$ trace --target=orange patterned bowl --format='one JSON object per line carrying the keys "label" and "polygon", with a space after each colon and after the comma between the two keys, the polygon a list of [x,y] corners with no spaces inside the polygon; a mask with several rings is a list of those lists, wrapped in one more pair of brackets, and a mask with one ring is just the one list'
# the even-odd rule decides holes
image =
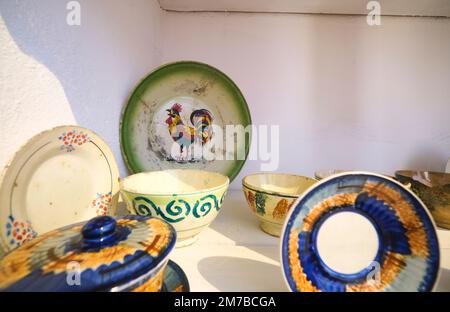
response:
{"label": "orange patterned bowl", "polygon": [[247,176],[242,180],[244,194],[250,208],[260,220],[260,226],[263,231],[271,235],[279,237],[281,233],[282,226],[288,211],[292,205],[301,194],[318,181],[308,177],[294,175],[273,173],[260,173]]}

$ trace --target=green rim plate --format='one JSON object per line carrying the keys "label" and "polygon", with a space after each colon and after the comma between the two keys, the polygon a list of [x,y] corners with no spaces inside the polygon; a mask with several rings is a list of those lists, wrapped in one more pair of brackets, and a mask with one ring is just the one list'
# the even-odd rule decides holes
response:
{"label": "green rim plate", "polygon": [[[236,177],[247,159],[251,138],[251,130],[240,143],[235,145],[233,153],[226,154],[224,150],[226,146],[225,125],[241,125],[245,128],[251,124],[251,116],[245,99],[238,87],[230,78],[216,68],[202,63],[191,61],[182,61],[164,65],[155,70],[142,80],[132,93],[127,104],[122,113],[120,131],[121,147],[124,158],[130,173],[169,169],[200,169],[218,172],[228,176],[232,180]],[[204,139],[200,136],[207,133],[208,137],[204,143],[204,148],[215,155],[214,160],[208,160],[201,155],[193,156],[196,145]],[[224,138],[223,148],[214,142],[218,138]],[[203,132],[198,124],[199,120],[203,122]],[[167,110],[175,107],[170,116]],[[201,117],[192,119],[192,115]],[[246,155],[239,159],[238,155]],[[189,132],[198,129],[199,131]]]}

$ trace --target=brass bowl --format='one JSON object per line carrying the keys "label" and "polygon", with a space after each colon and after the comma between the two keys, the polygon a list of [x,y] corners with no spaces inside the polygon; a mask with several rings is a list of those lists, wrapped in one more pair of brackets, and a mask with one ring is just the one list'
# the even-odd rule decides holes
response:
{"label": "brass bowl", "polygon": [[415,192],[429,209],[436,223],[440,227],[450,229],[450,173],[435,172],[427,171],[400,170],[395,173],[397,179],[404,184],[409,184],[413,192]]}

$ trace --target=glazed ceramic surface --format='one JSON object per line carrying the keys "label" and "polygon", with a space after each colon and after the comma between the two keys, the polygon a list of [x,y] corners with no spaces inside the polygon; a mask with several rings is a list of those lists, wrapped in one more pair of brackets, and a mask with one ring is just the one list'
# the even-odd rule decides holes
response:
{"label": "glazed ceramic surface", "polygon": [[296,202],[283,227],[281,253],[283,273],[289,288],[294,291],[432,291],[437,279],[439,270],[439,248],[437,234],[431,217],[422,202],[411,192],[399,183],[383,176],[364,172],[354,172],[337,175],[318,182]]}
{"label": "glazed ceramic surface", "polygon": [[151,291],[156,292],[161,290],[164,271],[167,261],[167,257],[176,242],[176,234],[172,226],[165,222],[152,217],[129,216],[113,218],[108,216],[101,216],[84,223],[72,225],[43,234],[17,248],[6,255],[0,262],[0,289],[4,291]]}
{"label": "glazed ceramic surface", "polygon": [[173,261],[169,260],[164,273],[164,279],[162,288],[162,292],[189,292],[190,288],[189,283],[187,277],[182,269]]}
{"label": "glazed ceramic surface", "polygon": [[284,174],[262,173],[248,176],[244,178],[242,182],[244,195],[250,208],[260,221],[261,229],[267,233],[276,236],[280,236],[282,227],[287,213],[297,198],[307,189],[317,181],[311,178],[300,176]]}
{"label": "glazed ceramic surface", "polygon": [[42,233],[70,224],[87,220],[98,215],[109,215],[114,213],[118,197],[119,187],[119,175],[117,165],[110,149],[104,141],[91,131],[77,126],[62,126],[40,133],[28,141],[15,155],[13,159],[3,173],[0,189],[0,232],[1,242],[6,251],[14,248]]}
{"label": "glazed ceramic surface", "polygon": [[405,170],[396,172],[396,178],[403,183],[410,184],[411,189],[420,197],[430,211],[437,225],[444,228],[450,229],[450,173],[431,172],[423,171],[410,171]]}
{"label": "glazed ceramic surface", "polygon": [[167,169],[200,169],[222,173],[232,179],[237,175],[244,163],[249,150],[250,136],[240,138],[234,148],[225,151],[225,126],[230,125],[241,125],[245,127],[251,124],[250,114],[243,95],[233,81],[220,71],[208,65],[195,62],[177,62],[160,67],[146,77],[135,89],[123,113],[121,123],[121,145],[123,154],[130,171],[134,173]]}
{"label": "glazed ceramic surface", "polygon": [[199,170],[183,169],[168,170],[134,174],[122,180],[121,185],[122,196],[130,212],[134,214],[158,217],[172,224],[176,228],[178,239],[177,246],[188,245],[195,241],[197,235],[213,221],[219,212],[229,184],[228,177],[217,173]]}

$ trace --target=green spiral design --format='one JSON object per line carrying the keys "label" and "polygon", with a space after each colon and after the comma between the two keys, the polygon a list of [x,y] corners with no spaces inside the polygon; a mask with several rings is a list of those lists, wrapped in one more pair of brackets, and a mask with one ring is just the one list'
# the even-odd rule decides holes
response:
{"label": "green spiral design", "polygon": [[194,217],[199,218],[200,218],[207,215],[210,211],[213,206],[218,211],[220,208],[217,199],[215,195],[210,194],[203,197],[196,201],[196,202],[193,209],[193,213]]}
{"label": "green spiral design", "polygon": [[[139,196],[134,198],[135,208],[139,214],[144,215],[153,216],[152,209],[155,213],[155,215],[160,217],[166,221],[173,223],[179,222],[183,220],[189,213],[191,209],[189,204],[185,201],[180,201],[184,206],[175,205],[175,199],[168,203],[165,209],[165,212],[159,207],[146,197]],[[143,201],[149,205],[143,204],[137,204],[138,201]],[[183,214],[183,209],[186,209],[186,212],[184,216],[179,216]]]}
{"label": "green spiral design", "polygon": [[[216,195],[211,194],[204,196],[197,200],[192,208],[188,202],[182,199],[175,199],[171,201],[163,208],[160,207],[148,198],[141,196],[135,197],[133,202],[136,212],[141,215],[152,216],[158,216],[168,222],[175,223],[182,221],[192,212],[192,215],[196,218],[202,218],[209,214],[212,208],[213,208],[219,211],[225,196],[225,191],[218,202]],[[145,203],[138,203],[143,202]]]}

